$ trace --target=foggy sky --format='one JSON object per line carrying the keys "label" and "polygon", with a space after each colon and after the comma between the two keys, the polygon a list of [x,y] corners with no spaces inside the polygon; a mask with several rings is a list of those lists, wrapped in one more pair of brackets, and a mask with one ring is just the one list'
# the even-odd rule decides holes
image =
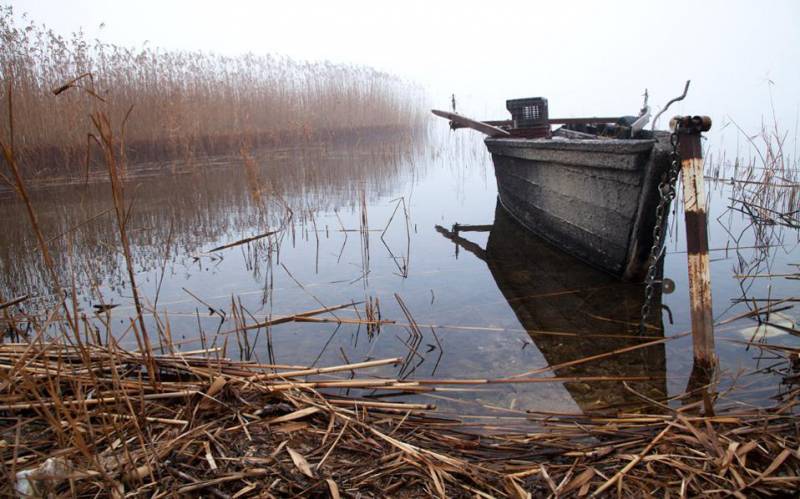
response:
{"label": "foggy sky", "polygon": [[687,100],[667,113],[709,114],[715,121],[714,145],[730,147],[738,134],[732,125],[723,126],[731,118],[749,133],[757,133],[763,118],[771,121],[770,92],[778,121],[794,140],[800,95],[800,1],[612,2],[586,1],[552,2],[402,1],[393,3],[373,1],[281,2],[140,0],[133,2],[89,0],[56,1],[24,0],[11,2],[18,14],[28,12],[30,17],[64,35],[82,28],[88,37],[128,46],[196,50],[231,55],[246,53],[278,53],[301,59],[363,64],[393,73],[426,86],[433,107],[447,108],[451,92],[455,94],[461,111],[480,119],[506,118],[504,102],[507,98],[541,96],[549,98],[551,117],[636,114],[641,104],[641,93],[647,87],[654,110],[681,91],[686,78],[693,81]]}

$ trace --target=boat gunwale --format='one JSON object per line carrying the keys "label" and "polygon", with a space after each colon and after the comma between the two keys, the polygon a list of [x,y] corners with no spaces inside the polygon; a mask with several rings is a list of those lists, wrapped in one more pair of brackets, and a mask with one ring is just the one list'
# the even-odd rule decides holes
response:
{"label": "boat gunwale", "polygon": [[655,138],[643,139],[574,139],[565,138],[556,140],[550,138],[537,138],[533,139],[521,138],[490,137],[485,139],[486,146],[494,153],[491,149],[494,146],[508,148],[577,151],[628,154],[637,154],[648,150],[653,147],[660,141]]}

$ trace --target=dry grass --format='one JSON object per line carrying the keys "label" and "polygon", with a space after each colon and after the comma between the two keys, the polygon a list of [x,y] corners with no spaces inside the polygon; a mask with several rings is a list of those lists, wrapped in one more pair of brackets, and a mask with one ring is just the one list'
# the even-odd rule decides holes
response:
{"label": "dry grass", "polygon": [[[238,151],[240,146],[255,147],[297,143],[365,140],[415,129],[422,121],[422,93],[418,88],[395,77],[365,67],[327,63],[308,63],[274,55],[229,57],[197,52],[173,52],[150,48],[134,49],[87,40],[80,32],[66,38],[31,22],[18,22],[11,7],[1,7],[0,14],[0,74],[3,84],[3,108],[9,98],[8,83],[13,83],[16,149],[18,159],[40,174],[60,175],[77,173],[86,160],[88,116],[96,103],[83,92],[63,92],[64,88],[77,86],[102,99],[108,98],[108,90],[113,89],[113,99],[109,99],[107,113],[112,123],[119,123],[130,113],[124,135],[123,151],[131,162],[176,158],[189,159]],[[0,128],[10,129],[9,116],[0,117]]]}
{"label": "dry grass", "polygon": [[[684,406],[677,410],[642,396],[650,411],[606,417],[561,414],[528,414],[529,429],[507,432],[503,416],[479,424],[435,417],[434,406],[342,396],[335,389],[386,389],[416,393],[436,392],[438,384],[475,384],[481,380],[402,381],[370,374],[350,379],[350,373],[397,364],[402,359],[387,359],[314,369],[230,360],[219,346],[183,353],[166,344],[167,354],[124,350],[112,339],[103,346],[89,328],[84,333],[48,340],[41,332],[26,342],[0,344],[0,426],[3,496],[29,483],[40,495],[165,497],[177,494],[206,494],[218,497],[280,496],[443,497],[576,497],[592,495],[655,496],[704,494],[714,497],[786,494],[796,490],[800,476],[796,373],[786,363],[788,389],[774,408],[720,407],[715,414],[703,413],[705,402],[692,393],[681,395]],[[773,351],[796,361],[798,350],[776,346]]]}
{"label": "dry grass", "polygon": [[[796,264],[776,257],[782,253],[791,253],[800,243],[800,166],[797,155],[797,125],[793,136],[776,121],[773,108],[773,120],[762,125],[758,133],[748,134],[733,122],[750,151],[750,157],[743,160],[737,159],[732,163],[725,161],[724,154],[707,168],[707,178],[727,184],[724,191],[727,209],[716,219],[729,238],[726,249],[734,255],[733,275],[738,281],[741,296],[733,299],[734,304],[743,304],[751,311],[757,312],[793,299],[791,295],[780,296],[782,286],[776,285],[773,290],[773,280],[797,279]],[[765,322],[770,325],[768,313]],[[761,316],[756,317],[762,323]]]}
{"label": "dry grass", "polygon": [[[736,158],[732,164],[723,154],[715,161],[710,161],[707,167],[707,178],[726,182],[732,185],[729,210],[743,213],[755,226],[800,228],[800,166],[797,155],[797,129],[794,138],[794,149],[792,149],[790,133],[774,120],[770,125],[765,125],[755,134],[748,134],[736,125],[740,134],[749,145],[750,155],[747,159]],[[769,239],[769,235],[758,235],[759,238]]]}

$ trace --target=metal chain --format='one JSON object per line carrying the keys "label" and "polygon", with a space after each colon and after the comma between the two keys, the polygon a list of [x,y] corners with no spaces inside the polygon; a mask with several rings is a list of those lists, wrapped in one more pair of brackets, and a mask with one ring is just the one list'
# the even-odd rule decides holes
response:
{"label": "metal chain", "polygon": [[640,333],[644,333],[646,322],[650,312],[650,307],[656,283],[656,275],[659,262],[663,256],[665,250],[664,243],[665,219],[668,214],[667,210],[671,202],[676,196],[675,188],[680,170],[680,159],[678,151],[679,135],[674,131],[669,138],[672,148],[670,155],[670,167],[663,173],[658,187],[660,198],[656,211],[656,219],[653,231],[653,243],[650,251],[649,260],[650,264],[646,275],[645,300],[641,309],[640,328]]}

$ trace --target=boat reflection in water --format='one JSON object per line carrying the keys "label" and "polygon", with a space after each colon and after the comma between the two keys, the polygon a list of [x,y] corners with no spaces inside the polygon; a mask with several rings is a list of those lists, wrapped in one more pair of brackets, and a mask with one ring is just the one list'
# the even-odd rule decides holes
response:
{"label": "boat reflection in water", "polygon": [[[654,294],[648,325],[643,334],[639,334],[639,321],[644,293],[643,285],[622,282],[555,248],[522,227],[498,203],[493,226],[454,226],[452,232],[437,226],[439,232],[456,243],[457,247],[471,252],[486,262],[500,290],[534,343],[551,367],[637,345],[663,337],[660,294]],[[658,410],[644,398],[660,400],[667,396],[665,349],[663,343],[583,363],[554,368],[555,375],[561,377],[602,376],[650,377],[644,381],[627,382],[629,389],[620,381],[567,382],[564,386],[584,413],[613,413],[645,407],[651,412]],[[464,232],[489,230],[489,236],[485,250],[465,237]]]}

